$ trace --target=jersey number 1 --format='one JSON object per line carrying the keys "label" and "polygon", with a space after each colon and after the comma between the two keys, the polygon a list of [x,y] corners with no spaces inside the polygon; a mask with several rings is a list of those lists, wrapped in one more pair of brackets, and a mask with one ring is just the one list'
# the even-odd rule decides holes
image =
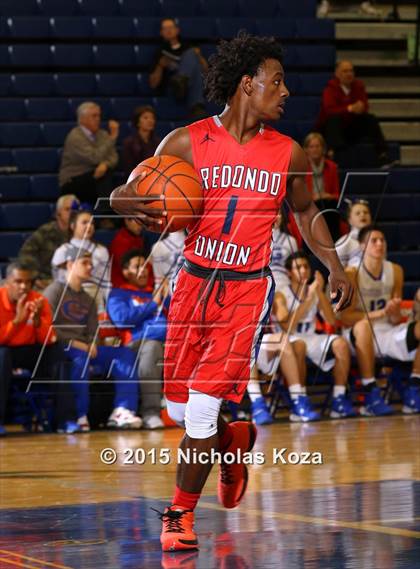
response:
{"label": "jersey number 1", "polygon": [[231,230],[232,222],[233,224],[233,219],[237,205],[238,200],[238,196],[232,196],[229,201],[226,215],[223,226],[222,231],[223,234],[229,234]]}

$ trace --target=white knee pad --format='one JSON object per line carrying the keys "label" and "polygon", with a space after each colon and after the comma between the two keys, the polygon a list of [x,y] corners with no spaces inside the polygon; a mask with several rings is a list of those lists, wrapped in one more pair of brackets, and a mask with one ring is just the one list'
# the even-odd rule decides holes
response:
{"label": "white knee pad", "polygon": [[220,408],[222,403],[222,399],[218,398],[190,389],[188,402],[186,406],[185,415],[186,434],[191,438],[204,439],[211,437],[217,433],[217,425]]}
{"label": "white knee pad", "polygon": [[185,417],[186,403],[182,403],[171,401],[167,399],[166,401],[167,409],[168,414],[170,418],[180,425],[180,426],[185,427],[184,421]]}

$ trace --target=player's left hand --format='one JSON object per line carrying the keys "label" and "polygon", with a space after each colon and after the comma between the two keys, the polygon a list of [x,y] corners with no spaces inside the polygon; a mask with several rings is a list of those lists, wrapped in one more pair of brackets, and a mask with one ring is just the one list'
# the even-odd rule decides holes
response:
{"label": "player's left hand", "polygon": [[334,308],[335,313],[336,312],[343,310],[349,306],[351,302],[353,294],[353,288],[348,278],[343,269],[331,271],[329,277],[330,295],[333,302],[338,299],[337,303]]}

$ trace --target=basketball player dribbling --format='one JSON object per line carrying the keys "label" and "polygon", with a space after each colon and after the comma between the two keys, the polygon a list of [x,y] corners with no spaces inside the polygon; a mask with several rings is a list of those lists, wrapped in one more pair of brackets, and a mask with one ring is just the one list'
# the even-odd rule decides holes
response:
{"label": "basketball player dribbling", "polygon": [[[185,425],[185,433],[180,446],[186,458],[190,452],[191,460],[180,460],[177,465],[176,486],[172,503],[161,515],[163,524],[161,539],[163,551],[197,549],[198,542],[194,527],[194,510],[212,466],[211,454],[218,450],[221,455],[218,488],[219,501],[227,508],[237,507],[247,488],[247,467],[240,460],[230,465],[222,459],[228,453],[239,457],[253,448],[256,436],[256,426],[245,421],[227,424],[219,414],[223,399],[240,402],[245,391],[258,351],[258,343],[264,323],[270,312],[274,289],[274,282],[269,268],[273,222],[286,195],[306,243],[327,267],[332,297],[338,299],[336,310],[344,309],[351,301],[352,289],[336,254],[331,236],[305,185],[305,178],[308,168],[305,153],[296,142],[265,125],[265,121],[277,120],[284,114],[284,106],[289,94],[284,81],[281,47],[274,38],[252,37],[243,32],[230,42],[221,42],[216,55],[211,58],[206,83],[207,98],[225,106],[221,115],[205,119],[171,132],[158,147],[156,154],[176,156],[192,164],[201,178],[204,194],[203,214],[189,227],[184,250],[185,262],[179,274],[169,311],[164,370],[165,393],[168,413],[178,423]],[[119,214],[135,216],[146,226],[156,222],[161,215],[146,198],[136,198],[137,179],[118,188],[111,195],[111,205]],[[200,454],[210,460],[193,460]]]}

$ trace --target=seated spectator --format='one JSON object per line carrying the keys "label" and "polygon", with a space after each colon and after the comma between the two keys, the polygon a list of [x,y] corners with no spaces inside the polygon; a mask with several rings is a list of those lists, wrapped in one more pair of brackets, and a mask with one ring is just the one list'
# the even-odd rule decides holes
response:
{"label": "seated spectator", "polygon": [[[56,335],[52,327],[52,313],[47,301],[42,295],[32,289],[33,276],[30,268],[19,262],[14,262],[7,266],[5,286],[0,287],[0,436],[6,433],[4,426],[6,414],[6,406],[13,370],[19,368],[35,372],[35,378],[46,379],[44,378],[57,379],[60,374],[58,369],[64,358],[62,351],[56,341]],[[70,413],[67,417],[64,414],[57,418],[64,422],[71,420]],[[57,387],[56,394],[60,391]]]}
{"label": "seated spectator", "polygon": [[69,224],[69,237],[68,242],[60,246],[55,252],[51,262],[54,279],[64,284],[67,279],[67,251],[74,247],[88,250],[92,256],[93,269],[90,278],[83,281],[83,289],[96,299],[98,312],[104,312],[105,308],[106,300],[111,289],[111,282],[110,280],[111,268],[109,253],[107,248],[93,240],[95,229],[94,219],[92,213],[88,210],[82,208],[71,212]]}
{"label": "seated spectator", "polygon": [[38,290],[42,290],[52,281],[51,262],[55,250],[68,240],[69,221],[72,205],[80,203],[75,195],[63,195],[57,201],[56,206],[55,219],[40,226],[36,231],[27,238],[19,252],[19,261],[26,266],[30,268],[35,276],[34,287]]}
{"label": "seated spectator", "polygon": [[151,106],[140,106],[134,110],[133,123],[135,133],[125,138],[123,142],[122,157],[124,172],[127,179],[133,169],[144,160],[154,155],[156,149],[161,139],[155,134],[156,118],[156,114],[155,109]]}
{"label": "seated spectator", "polygon": [[[112,259],[112,265],[111,276],[112,286],[117,288],[126,282],[122,273],[121,262],[122,256],[128,251],[132,249],[142,249],[146,258],[149,256],[151,248],[151,242],[154,237],[138,223],[132,218],[124,218],[124,226],[117,231],[109,247],[109,251]],[[153,291],[154,284],[153,271],[150,266],[148,288]]]}
{"label": "seated spectator", "polygon": [[[359,4],[359,12],[363,15],[378,18],[382,17],[382,12],[376,7],[374,3],[369,0],[365,0]],[[317,17],[321,18],[328,17],[329,13],[331,10],[331,4],[329,0],[321,0],[318,6],[317,11]]]}
{"label": "seated spectator", "polygon": [[[373,328],[375,356],[380,357],[388,357],[402,361],[413,362],[412,371],[403,396],[403,414],[420,413],[420,321],[402,322],[401,304],[404,282],[404,276],[402,267],[386,259],[387,246],[385,236],[379,228],[371,225],[361,229],[358,238],[363,251],[363,261],[360,268],[349,267],[347,272],[357,294],[354,294],[350,307],[343,311],[341,316],[343,323],[347,326],[346,337],[354,336],[354,326],[364,322]],[[381,409],[380,392],[373,377],[363,382],[366,393],[365,405],[361,411],[363,415],[386,414],[375,411]]]}
{"label": "seated spectator", "polygon": [[341,262],[344,267],[350,266],[359,267],[362,260],[362,251],[358,239],[359,231],[364,227],[371,224],[372,220],[368,201],[358,199],[353,201],[348,200],[347,219],[350,226],[350,232],[340,238],[335,244],[337,253]]}
{"label": "seated spectator", "polygon": [[110,319],[120,330],[120,334],[124,346],[131,348],[137,355],[141,392],[141,415],[143,419],[143,427],[151,429],[162,428],[163,424],[160,417],[161,401],[161,385],[163,354],[163,345],[166,334],[166,319],[162,313],[162,306],[166,296],[168,288],[166,282],[153,294],[147,291],[148,271],[143,252],[138,249],[133,249],[124,255],[121,262],[125,283],[119,288],[114,288],[109,296],[107,308]]}
{"label": "seated spectator", "polygon": [[285,267],[285,263],[290,254],[298,250],[297,240],[286,231],[282,213],[279,213],[273,226],[272,247],[272,252],[270,266],[275,282],[275,288],[276,292],[282,291],[280,290],[290,284],[288,273]]}
{"label": "seated spectator", "polygon": [[[326,158],[326,144],[322,135],[318,133],[309,133],[304,141],[304,148],[313,173],[306,176],[306,183],[308,188],[312,193],[313,198],[318,208],[322,211],[327,210],[336,209],[340,193],[339,184],[338,168],[335,162]],[[323,214],[334,240],[338,239],[340,232],[340,218],[338,213],[327,211]]]}
{"label": "seated spectator", "polygon": [[181,39],[179,26],[174,18],[163,18],[161,22],[160,34],[162,42],[156,53],[150,76],[150,86],[160,94],[167,95],[172,94],[179,101],[186,101],[192,117],[197,118],[205,116],[202,73],[207,70],[207,63],[199,48],[190,45]]}
{"label": "seated spectator", "polygon": [[109,373],[115,380],[115,389],[114,408],[106,425],[115,428],[141,428],[141,419],[135,415],[138,401],[138,385],[136,381],[131,380],[135,361],[133,352],[123,347],[100,346],[97,339],[98,321],[95,302],[83,289],[83,284],[91,281],[93,264],[92,255],[89,251],[75,247],[68,247],[65,252],[66,272],[66,283],[55,281],[48,286],[44,293],[54,314],[54,326],[59,340],[66,345],[66,354],[71,362],[70,378],[76,399],[77,423],[81,431],[86,432],[90,430],[88,418],[89,406],[89,381],[92,367],[107,378]]}
{"label": "seated spectator", "polygon": [[153,268],[153,272],[155,281],[155,288],[159,288],[164,280],[168,282],[171,288],[174,279],[177,274],[178,270],[183,263],[184,259],[183,254],[184,244],[186,235],[184,230],[163,234],[160,240],[153,245],[151,252],[151,260]]}
{"label": "seated spectator", "polygon": [[377,118],[368,112],[369,108],[368,97],[364,83],[359,79],[355,78],[354,68],[350,61],[339,61],[336,66],[335,77],[329,81],[323,92],[320,113],[317,126],[324,135],[328,148],[335,153],[343,151],[347,152],[352,145],[363,142],[371,143],[374,147],[376,154],[376,163],[371,166],[388,163],[387,146]]}
{"label": "seated spectator", "polygon": [[[308,284],[312,275],[312,271],[308,257],[303,251],[298,251],[287,258],[286,265],[290,279],[290,286],[277,293],[275,299],[275,314],[283,330],[292,334],[288,339],[292,342],[297,338],[305,343],[307,356],[311,361],[323,371],[332,371],[334,379],[333,396],[330,414],[331,418],[339,418],[352,417],[356,415],[350,399],[346,397],[346,389],[350,368],[350,346],[345,339],[335,334],[317,334],[315,330],[318,310],[329,325],[334,326],[336,321],[333,309],[324,291],[324,281],[322,275],[316,270],[312,284]],[[305,369],[304,378],[307,378]]]}
{"label": "seated spectator", "polygon": [[[108,198],[113,188],[112,174],[118,162],[118,156],[115,145],[119,132],[119,124],[111,119],[108,123],[109,132],[100,128],[101,118],[101,109],[95,102],[83,102],[77,109],[78,126],[72,129],[65,140],[59,173],[59,182],[62,194],[75,194],[82,202],[86,202],[94,206],[98,198]],[[99,211],[109,211],[104,199]]]}

